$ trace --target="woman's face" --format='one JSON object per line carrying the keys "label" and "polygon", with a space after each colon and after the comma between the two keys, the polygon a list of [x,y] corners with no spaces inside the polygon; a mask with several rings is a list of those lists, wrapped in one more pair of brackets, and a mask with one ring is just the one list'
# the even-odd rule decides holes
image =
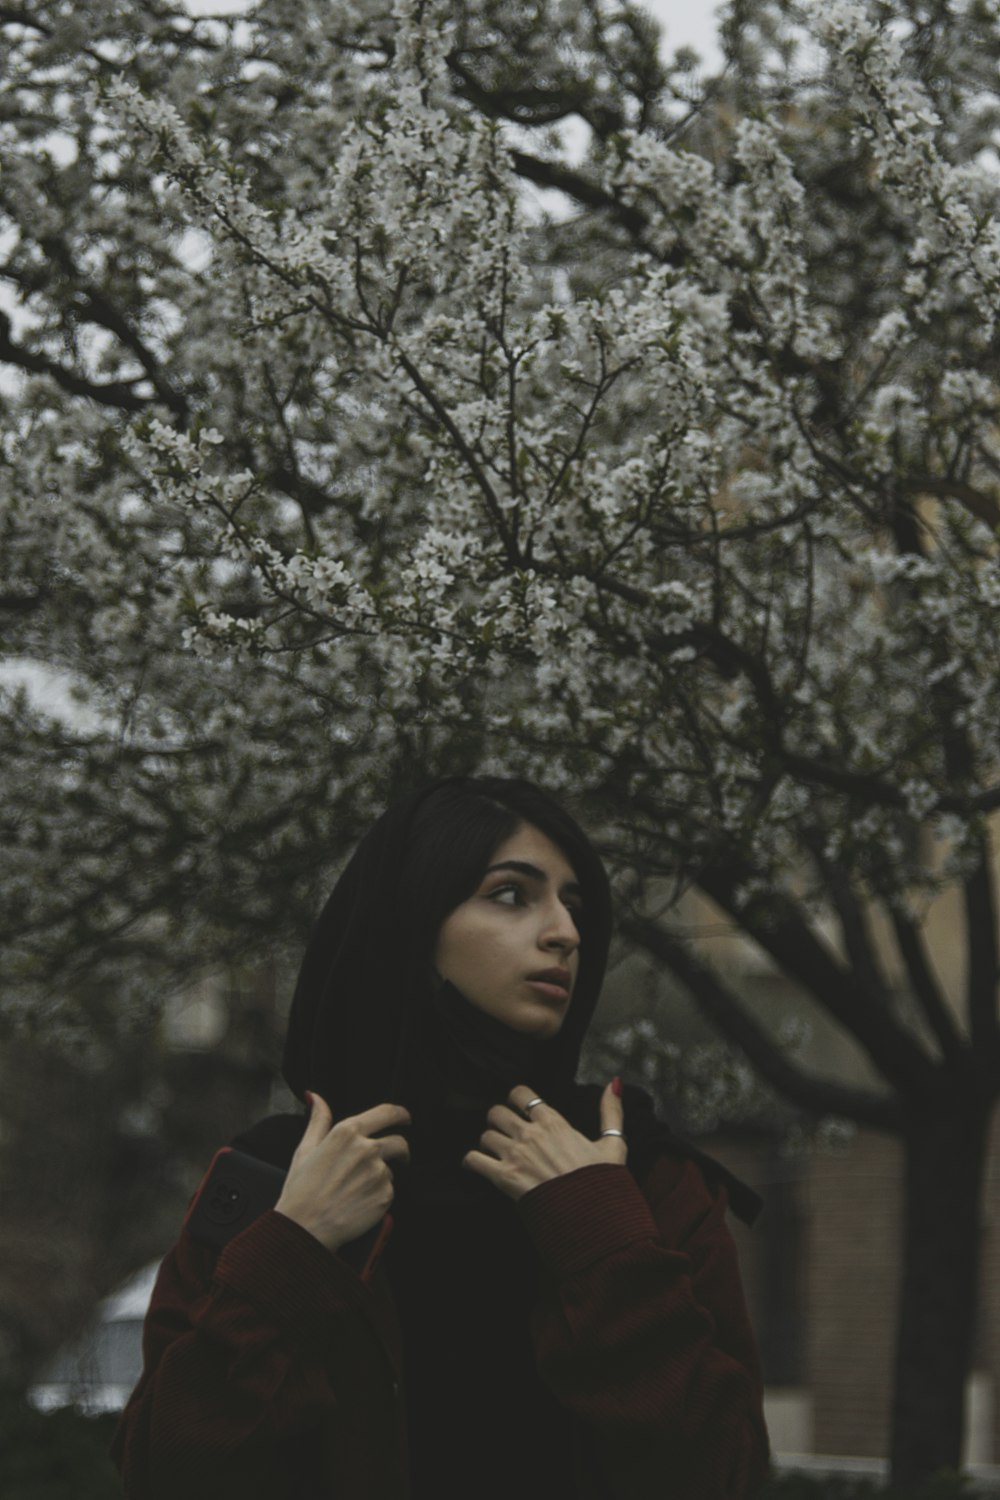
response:
{"label": "woman's face", "polygon": [[515,1030],[544,1039],[559,1032],[567,1013],[578,972],[580,935],[574,919],[583,902],[576,875],[559,848],[534,826],[523,823],[494,853],[475,893],[448,915],[438,934],[434,964],[440,976],[454,984],[473,1005]]}

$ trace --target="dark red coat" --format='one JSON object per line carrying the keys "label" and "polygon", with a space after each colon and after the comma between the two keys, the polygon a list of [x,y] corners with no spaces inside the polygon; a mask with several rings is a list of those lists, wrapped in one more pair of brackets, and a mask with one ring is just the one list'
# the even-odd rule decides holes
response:
{"label": "dark red coat", "polygon": [[[129,1500],[401,1500],[409,1494],[399,1332],[386,1272],[376,1253],[361,1276],[285,1216],[270,1210],[234,1238],[219,1255],[184,1233],[161,1267],[146,1322],[143,1375],[124,1413],[113,1448]],[[560,1404],[582,1421],[591,1438],[559,1500],[742,1500],[756,1489],[769,1467],[760,1370],[743,1297],[734,1243],[725,1222],[725,1189],[710,1190],[694,1162],[664,1150],[640,1185],[626,1166],[589,1165],[540,1185],[517,1202],[518,1211],[546,1274],[530,1323],[539,1375]],[[517,1435],[498,1431],[498,1442],[515,1443]]]}

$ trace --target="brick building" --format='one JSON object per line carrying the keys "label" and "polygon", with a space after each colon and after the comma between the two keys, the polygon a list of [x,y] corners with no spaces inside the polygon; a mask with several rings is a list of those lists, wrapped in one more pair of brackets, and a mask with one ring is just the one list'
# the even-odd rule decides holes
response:
{"label": "brick building", "polygon": [[[753,1232],[734,1221],[750,1307],[765,1369],[769,1424],[776,1453],[883,1459],[888,1451],[899,1262],[902,1156],[900,1143],[889,1137],[862,1130],[842,1150],[787,1157],[721,1135],[704,1144],[765,1196],[767,1208]],[[974,1468],[1000,1465],[1000,1112],[995,1121],[983,1203],[980,1302],[972,1370],[967,1391],[967,1420],[963,1464]]]}

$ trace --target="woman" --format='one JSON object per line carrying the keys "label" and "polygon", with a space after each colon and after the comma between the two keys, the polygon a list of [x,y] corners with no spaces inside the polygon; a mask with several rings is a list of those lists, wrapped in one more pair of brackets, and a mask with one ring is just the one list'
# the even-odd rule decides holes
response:
{"label": "woman", "polygon": [[608,883],[600,860],[577,824],[547,795],[525,782],[453,778],[390,807],[360,844],[320,916],[305,955],[290,1013],[283,1075],[310,1114],[266,1119],[233,1145],[286,1173],[276,1202],[219,1248],[193,1233],[204,1191],[161,1269],[146,1322],[143,1376],[123,1416],[113,1448],[129,1499],[410,1500],[541,1500],[740,1500],[755,1489],[768,1468],[761,1381],[725,1206],[753,1217],[754,1197],[721,1168],[671,1136],[641,1089],[576,1085],[579,1050],[599,996],[612,928]]}

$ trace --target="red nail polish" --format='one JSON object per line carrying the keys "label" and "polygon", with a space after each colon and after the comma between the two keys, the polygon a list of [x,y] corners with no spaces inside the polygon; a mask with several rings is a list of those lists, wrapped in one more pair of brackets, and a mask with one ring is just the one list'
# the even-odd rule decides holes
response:
{"label": "red nail polish", "polygon": [[612,1091],[615,1096],[620,1098],[622,1090],[621,1078],[617,1076],[612,1081]]}
{"label": "red nail polish", "polygon": [[304,1097],[309,1107],[311,1113],[315,1103],[315,1095],[310,1091],[305,1091]]}

